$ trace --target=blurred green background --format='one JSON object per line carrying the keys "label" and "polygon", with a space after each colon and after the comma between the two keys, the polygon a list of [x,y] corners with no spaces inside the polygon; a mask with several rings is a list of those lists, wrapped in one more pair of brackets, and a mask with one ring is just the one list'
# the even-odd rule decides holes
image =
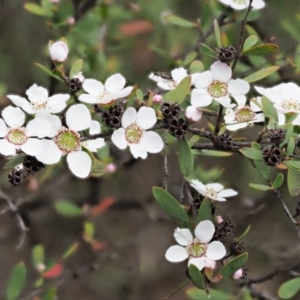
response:
{"label": "blurred green background", "polygon": [[[48,168],[19,187],[9,188],[7,181],[8,169],[1,172],[1,189],[10,196],[16,204],[29,229],[25,243],[21,249],[17,249],[19,231],[13,215],[5,211],[6,203],[2,202],[3,213],[0,217],[0,299],[4,299],[10,272],[19,261],[24,261],[29,271],[24,297],[32,292],[38,275],[31,262],[32,248],[38,244],[43,245],[48,260],[59,261],[67,249],[76,242],[81,246],[64,263],[63,283],[56,279],[46,279],[46,285],[58,285],[57,291],[58,299],[69,300],[148,300],[161,299],[170,294],[186,280],[185,272],[186,262],[179,264],[171,264],[164,259],[165,250],[174,243],[173,232],[179,224],[164,213],[154,201],[151,192],[152,186],[161,186],[164,172],[162,155],[152,155],[146,160],[133,161],[129,153],[119,151],[111,146],[110,151],[117,164],[117,173],[82,181],[73,177],[63,162],[58,166]],[[61,0],[57,5],[53,4],[54,13],[51,17],[37,16],[24,9],[25,1],[11,0],[1,0],[0,8],[0,106],[9,105],[6,93],[25,95],[25,90],[34,83],[48,88],[51,93],[68,92],[67,86],[51,78],[33,64],[37,62],[51,68],[47,45],[50,39],[55,41],[64,36],[68,41],[70,52],[65,68],[66,72],[78,58],[82,58],[84,62],[83,73],[86,78],[93,78],[103,81],[110,75],[119,72],[125,76],[128,84],[137,84],[145,92],[156,85],[147,78],[151,71],[167,72],[180,65],[190,52],[198,49],[197,43],[200,33],[198,28],[185,28],[166,23],[164,15],[174,14],[194,22],[200,20],[204,32],[210,28],[213,19],[219,16],[225,8],[217,5],[217,1],[190,0],[82,1]],[[235,231],[237,237],[251,223],[251,230],[245,241],[246,249],[251,253],[248,265],[250,278],[258,277],[281,267],[292,265],[297,262],[300,247],[295,231],[272,194],[255,191],[249,187],[248,183],[264,183],[248,161],[237,155],[226,158],[212,158],[197,156],[196,171],[201,181],[209,182],[224,168],[219,182],[240,192],[238,196],[218,206],[218,214],[231,219],[236,224]],[[258,83],[265,86],[290,81],[299,83],[299,45],[300,5],[299,1],[270,0],[262,11],[250,13],[251,26],[256,30],[262,42],[272,42],[279,45],[280,51],[274,56],[261,59],[242,59],[236,71],[235,77],[244,77],[263,64],[278,64],[282,66],[279,73]],[[101,213],[72,218],[61,215],[54,208],[55,201],[63,199],[70,201],[87,211],[108,197],[113,197],[115,203]],[[170,175],[168,179],[169,190],[175,197],[179,196],[182,179],[179,175],[176,152],[176,143],[169,152]],[[241,19],[245,13],[228,11],[229,19],[234,21],[224,27],[223,41],[229,40],[232,45],[237,46]],[[83,239],[84,223],[87,219],[96,227],[95,239],[104,244],[98,249]],[[289,278],[285,273],[257,287],[275,297],[280,283]],[[238,283],[227,280],[211,287],[237,294]],[[254,140],[261,127],[255,127],[251,130],[242,130],[240,134]],[[175,300],[190,299],[185,291],[193,286],[188,285],[171,298]],[[289,197],[285,187],[282,192],[292,211],[298,201]],[[199,53],[198,57],[208,69],[214,60]],[[213,34],[205,41],[210,47],[216,48]],[[198,126],[207,126],[204,119]],[[1,159],[1,167],[6,160]],[[42,299],[33,297],[25,299]]]}

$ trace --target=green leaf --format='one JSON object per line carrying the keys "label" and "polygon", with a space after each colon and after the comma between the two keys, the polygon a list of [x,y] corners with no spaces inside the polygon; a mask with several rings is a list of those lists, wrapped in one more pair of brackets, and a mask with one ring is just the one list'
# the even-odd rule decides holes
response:
{"label": "green leaf", "polygon": [[300,289],[300,277],[298,277],[287,281],[280,286],[278,293],[279,297],[283,299],[289,299],[293,297]]}
{"label": "green leaf", "polygon": [[73,78],[73,76],[78,75],[78,74],[81,70],[83,65],[83,61],[84,60],[80,59],[76,61],[73,65],[70,71],[69,78]]}
{"label": "green leaf", "polygon": [[266,165],[261,161],[254,160],[253,162],[260,175],[265,179],[268,180],[270,180],[271,176],[270,167]]}
{"label": "green leaf", "polygon": [[293,154],[293,153],[295,149],[295,139],[292,137],[290,137],[288,141],[287,151],[287,155],[289,155]]}
{"label": "green leaf", "polygon": [[209,299],[208,296],[205,290],[203,290],[196,288],[191,288],[187,290],[187,293],[191,300],[204,300],[208,299],[211,300],[231,300],[232,298],[230,294],[227,294],[223,292],[210,289],[210,295]]}
{"label": "green leaf", "polygon": [[21,164],[22,163],[23,163],[25,156],[23,155],[19,155],[16,157],[11,158],[13,159],[9,159],[9,161],[5,164],[3,168],[6,169],[12,169]]}
{"label": "green leaf", "polygon": [[214,30],[216,41],[218,48],[221,48],[222,46],[221,40],[220,31],[219,25],[217,19],[215,19],[214,22]]}
{"label": "green leaf", "polygon": [[202,43],[200,43],[199,48],[200,52],[202,52],[204,54],[214,58],[217,58],[216,53],[215,51],[208,46]]}
{"label": "green leaf", "polygon": [[290,160],[292,161],[286,161],[282,163],[287,166],[290,169],[292,169],[296,171],[300,171],[300,161],[294,160]]}
{"label": "green leaf", "polygon": [[87,237],[91,239],[93,238],[95,233],[95,229],[94,225],[90,222],[89,223],[88,221],[84,223],[84,232],[87,236]]}
{"label": "green leaf", "polygon": [[208,198],[204,198],[204,199],[201,203],[200,207],[198,211],[197,220],[198,223],[205,220],[211,220],[212,210],[211,203]]}
{"label": "green leaf", "polygon": [[243,148],[239,150],[244,156],[245,156],[253,160],[262,160],[262,152],[258,150],[252,148],[246,147]]}
{"label": "green leaf", "polygon": [[23,262],[19,262],[14,268],[10,276],[10,277],[7,290],[7,300],[14,300],[19,296],[21,292],[24,287],[26,279],[26,275],[27,271],[25,266]]}
{"label": "green leaf", "polygon": [[[101,161],[97,159],[94,156],[92,159],[92,167],[91,172],[95,174],[104,173],[105,173],[105,164]],[[87,148],[83,149],[86,150],[86,149]]]}
{"label": "green leaf", "polygon": [[56,287],[49,287],[42,297],[42,300],[53,300],[57,299],[56,296]]}
{"label": "green leaf", "polygon": [[178,157],[179,162],[179,166],[180,170],[184,177],[188,177],[193,170],[194,161],[193,160],[193,156],[189,145],[185,139],[182,139],[179,144]]}
{"label": "green leaf", "polygon": [[289,139],[293,136],[294,128],[293,124],[291,123],[287,123],[284,125],[280,127],[286,131],[285,137],[283,141],[280,145],[280,149],[281,148],[287,143],[288,143]]}
{"label": "green leaf", "polygon": [[189,92],[190,91],[191,81],[191,76],[188,76],[181,80],[181,81],[175,89],[170,91],[163,96],[164,101],[169,101],[172,103],[176,102],[180,104],[185,98]]}
{"label": "green leaf", "polygon": [[155,199],[159,205],[165,212],[174,217],[182,221],[186,222],[190,222],[189,216],[188,215],[184,209],[175,198],[166,191],[158,187],[153,187],[153,194]]}
{"label": "green leaf", "polygon": [[264,96],[261,99],[262,109],[265,115],[265,116],[278,122],[278,113],[273,104],[269,99]]}
{"label": "green leaf", "polygon": [[28,2],[29,3],[25,3],[24,6],[25,9],[33,14],[46,17],[51,17],[53,13],[52,12],[45,9],[38,5],[37,4]]}
{"label": "green leaf", "polygon": [[278,50],[279,46],[275,44],[265,43],[266,44],[257,45],[250,48],[246,50],[243,50],[242,55],[260,56],[263,56],[271,54]]}
{"label": "green leaf", "polygon": [[204,65],[203,64],[200,60],[194,60],[191,64],[189,70],[191,74],[203,72],[205,69]]}
{"label": "green leaf", "polygon": [[79,242],[75,242],[75,243],[71,245],[63,255],[63,256],[64,261],[66,259],[75,253],[79,246],[80,245]]}
{"label": "green leaf", "polygon": [[190,263],[189,270],[189,274],[191,278],[191,279],[195,286],[201,289],[202,288],[204,288],[204,281],[203,276],[201,272],[195,265],[191,264]]}
{"label": "green leaf", "polygon": [[272,185],[274,189],[278,189],[283,184],[284,180],[284,175],[280,173],[279,173],[273,182],[273,185]]}
{"label": "green leaf", "polygon": [[128,97],[128,101],[127,102],[126,107],[133,107],[135,101],[137,88],[138,88],[138,87],[137,83],[133,88],[131,92]]}
{"label": "green leaf", "polygon": [[196,154],[201,155],[207,156],[220,157],[227,157],[232,155],[234,153],[221,151],[211,150],[201,150],[199,153],[197,150]]}
{"label": "green leaf", "polygon": [[258,40],[257,36],[256,35],[252,35],[250,36],[246,39],[244,43],[243,50],[244,51],[250,48],[256,44]]}
{"label": "green leaf", "polygon": [[42,245],[37,245],[33,248],[32,253],[32,261],[34,266],[37,267],[42,264],[44,263],[44,249]]}
{"label": "green leaf", "polygon": [[138,89],[136,91],[136,96],[139,101],[143,102],[144,98],[144,96],[142,90]]}
{"label": "green leaf", "polygon": [[70,202],[62,200],[55,202],[55,208],[57,212],[64,216],[71,217],[76,217],[84,215],[81,209],[81,208],[74,204]]}
{"label": "green leaf", "polygon": [[197,56],[197,52],[193,52],[189,53],[186,57],[183,62],[183,66],[186,66],[193,62],[194,60]]}
{"label": "green leaf", "polygon": [[251,225],[248,225],[248,226],[245,231],[240,235],[242,236],[239,236],[237,240],[239,241],[243,239],[248,233],[250,231]]}
{"label": "green leaf", "polygon": [[292,197],[298,196],[300,193],[300,184],[299,186],[300,178],[300,170],[298,170],[298,171],[291,168],[289,168],[288,171],[287,179],[288,187],[290,193]]}
{"label": "green leaf", "polygon": [[165,20],[170,23],[174,25],[177,25],[183,27],[194,27],[197,25],[193,23],[180,17],[173,15],[167,15],[166,17],[165,15]]}
{"label": "green leaf", "polygon": [[248,258],[248,253],[246,252],[236,257],[223,266],[219,272],[222,276],[228,278],[232,277],[235,272],[239,269],[246,265]]}
{"label": "green leaf", "polygon": [[268,76],[277,71],[280,67],[281,66],[272,66],[260,70],[244,78],[244,80],[248,82],[249,83],[255,82],[264,78]]}
{"label": "green leaf", "polygon": [[44,72],[53,77],[61,81],[63,81],[63,79],[61,78],[46,67],[38,63],[35,63],[35,65],[42,69]]}
{"label": "green leaf", "polygon": [[264,191],[270,190],[273,188],[267,185],[255,184],[250,183],[249,186],[257,190]]}

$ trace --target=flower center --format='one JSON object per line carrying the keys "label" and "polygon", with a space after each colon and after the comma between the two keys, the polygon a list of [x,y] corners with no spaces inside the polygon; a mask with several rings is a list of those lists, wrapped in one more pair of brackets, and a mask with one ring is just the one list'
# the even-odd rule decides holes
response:
{"label": "flower center", "polygon": [[125,131],[125,136],[128,142],[131,143],[135,144],[139,142],[141,138],[143,132],[137,125],[133,124],[129,126],[128,126]]}
{"label": "flower center", "polygon": [[6,137],[9,142],[16,145],[20,145],[24,144],[27,140],[27,137],[25,133],[25,128],[19,128],[17,129],[12,129],[8,132],[7,137]]}
{"label": "flower center", "polygon": [[212,188],[207,188],[206,186],[206,197],[209,198],[216,198],[218,197],[218,193]]}
{"label": "flower center", "polygon": [[227,83],[216,80],[212,82],[208,88],[208,93],[214,98],[219,98],[227,95]]}
{"label": "flower center", "polygon": [[31,102],[31,106],[34,111],[45,110],[47,107],[47,101],[40,101],[38,102]]}
{"label": "flower center", "polygon": [[190,257],[194,257],[194,258],[203,256],[206,252],[207,245],[200,243],[196,238],[190,246],[188,246],[187,250]]}
{"label": "flower center", "polygon": [[77,132],[67,129],[62,129],[59,133],[56,138],[56,143],[57,145],[60,149],[61,150],[68,153],[71,152],[76,151],[80,149],[80,136]]}
{"label": "flower center", "polygon": [[111,93],[107,91],[103,91],[102,93],[98,95],[97,99],[98,99],[100,103],[101,101],[101,100],[105,98],[110,95],[111,95]]}
{"label": "flower center", "polygon": [[235,111],[235,120],[238,122],[248,122],[252,121],[256,114],[255,113],[249,106],[246,106],[238,108]]}
{"label": "flower center", "polygon": [[287,99],[289,100],[284,100],[282,103],[282,107],[286,110],[298,111],[300,110],[300,106],[298,101],[294,99]]}

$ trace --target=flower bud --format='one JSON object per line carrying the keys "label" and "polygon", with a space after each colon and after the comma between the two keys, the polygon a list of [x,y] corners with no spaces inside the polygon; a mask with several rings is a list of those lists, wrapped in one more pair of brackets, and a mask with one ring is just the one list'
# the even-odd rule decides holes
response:
{"label": "flower bud", "polygon": [[243,269],[239,269],[234,273],[233,278],[234,279],[236,280],[241,278],[243,275]]}
{"label": "flower bud", "polygon": [[153,103],[161,103],[163,101],[163,97],[161,95],[157,94],[156,93],[153,97]]}
{"label": "flower bud", "polygon": [[65,42],[60,41],[51,45],[49,48],[51,59],[54,61],[61,62],[65,61],[68,55],[69,49],[68,51],[68,47]]}
{"label": "flower bud", "polygon": [[186,109],[185,114],[186,118],[192,121],[196,122],[200,120],[202,116],[202,111],[199,111],[196,107],[192,106],[188,106]]}

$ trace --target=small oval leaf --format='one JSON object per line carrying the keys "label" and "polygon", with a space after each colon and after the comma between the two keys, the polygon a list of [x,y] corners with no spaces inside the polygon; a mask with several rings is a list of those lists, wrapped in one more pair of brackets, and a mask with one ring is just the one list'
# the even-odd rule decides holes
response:
{"label": "small oval leaf", "polygon": [[164,101],[168,101],[172,103],[176,102],[180,104],[185,98],[188,94],[190,90],[191,82],[191,76],[188,76],[181,80],[181,81],[175,89],[170,91],[163,96]]}
{"label": "small oval leaf", "polygon": [[83,65],[83,61],[84,60],[80,59],[76,61],[73,65],[70,71],[69,78],[73,78],[74,76],[78,75],[78,74],[81,70]]}
{"label": "small oval leaf", "polygon": [[245,156],[251,159],[256,160],[262,160],[262,152],[258,150],[252,148],[246,147],[239,150],[239,152],[240,152]]}
{"label": "small oval leaf", "polygon": [[243,51],[244,51],[250,48],[256,44],[258,40],[257,36],[256,35],[252,35],[250,36],[246,39],[243,47]]}
{"label": "small oval leaf", "polygon": [[23,163],[25,156],[23,155],[19,155],[15,157],[14,156],[11,160],[10,158],[9,161],[5,164],[3,168],[6,169],[12,169],[21,164],[22,163]]}
{"label": "small oval leaf", "polygon": [[278,46],[279,45],[266,43],[266,44],[257,45],[250,48],[242,52],[242,55],[261,56],[268,55],[273,53],[278,50]]}
{"label": "small oval leaf", "polygon": [[37,245],[33,248],[32,253],[32,258],[33,264],[36,268],[40,265],[44,263],[44,249],[42,245]]}
{"label": "small oval leaf", "polygon": [[205,220],[211,220],[212,210],[211,203],[209,199],[206,198],[205,197],[201,203],[200,207],[198,211],[197,220],[198,223]]}
{"label": "small oval leaf", "polygon": [[278,113],[274,106],[273,102],[272,102],[267,98],[264,95],[261,99],[262,109],[266,117],[270,118],[278,122]]}
{"label": "small oval leaf", "polygon": [[57,212],[64,216],[71,217],[76,217],[84,215],[81,209],[81,208],[76,205],[72,203],[67,201],[61,200],[62,201],[57,201],[55,204],[55,208]]}
{"label": "small oval leaf", "polygon": [[185,222],[189,222],[190,220],[188,215],[184,209],[175,198],[166,191],[161,188],[157,187],[153,187],[153,194],[155,199],[159,205],[165,212],[174,217],[180,220]]}
{"label": "small oval leaf", "polygon": [[201,289],[205,288],[204,287],[204,281],[203,276],[201,272],[195,265],[191,264],[190,263],[189,270],[189,274],[191,278],[191,279],[195,286]]}
{"label": "small oval leaf", "polygon": [[216,59],[217,57],[216,52],[208,46],[204,44],[200,43],[199,48],[200,52]]}
{"label": "small oval leaf", "polygon": [[193,23],[180,17],[173,15],[167,15],[166,17],[165,15],[165,20],[171,24],[176,25],[183,27],[194,27],[197,25]]}
{"label": "small oval leaf", "polygon": [[288,142],[287,151],[287,155],[289,155],[293,154],[293,153],[295,149],[296,143],[295,144],[295,139],[292,137],[290,137]]}
{"label": "small oval leaf", "polygon": [[296,295],[297,293],[300,289],[300,277],[297,277],[286,282],[281,285],[278,292],[279,297],[283,299],[289,299]]}
{"label": "small oval leaf", "polygon": [[61,81],[63,81],[63,79],[59,77],[59,76],[55,74],[50,70],[46,67],[38,63],[35,63],[35,65],[42,69],[45,73]]}
{"label": "small oval leaf", "polygon": [[196,152],[196,154],[205,156],[222,157],[226,157],[231,156],[234,154],[230,152],[219,151],[213,150],[201,150],[200,152]]}
{"label": "small oval leaf", "polygon": [[185,139],[182,139],[179,144],[178,157],[179,162],[179,166],[180,170],[183,175],[183,176],[188,177],[193,170],[193,163],[194,165],[193,156],[191,150],[189,146],[189,145]]}
{"label": "small oval leaf", "polygon": [[214,23],[214,30],[216,41],[218,48],[221,48],[222,46],[220,32],[219,23],[218,25],[218,21],[219,20],[215,19],[213,25]]}
{"label": "small oval leaf", "polygon": [[20,294],[24,287],[25,283],[27,270],[23,262],[19,262],[14,268],[10,276],[10,277],[7,290],[7,300],[15,300]]}
{"label": "small oval leaf", "polygon": [[193,52],[189,53],[186,57],[183,62],[183,66],[186,66],[193,62],[194,60],[197,56],[197,52]]}
{"label": "small oval leaf", "polygon": [[47,10],[38,5],[37,4],[28,2],[29,3],[25,3],[24,6],[25,9],[33,14],[46,17],[51,17],[53,13],[52,14],[51,10]]}
{"label": "small oval leaf", "polygon": [[279,69],[280,69],[280,66],[272,66],[260,70],[244,78],[243,80],[247,81],[249,83],[255,82],[260,80],[270,75],[275,72]]}
{"label": "small oval leaf", "polygon": [[228,278],[232,277],[235,272],[239,269],[246,265],[248,258],[248,253],[246,252],[236,257],[223,266],[221,270],[219,272],[223,277],[227,277]]}
{"label": "small oval leaf", "polygon": [[189,70],[191,74],[203,72],[205,69],[204,65],[203,64],[200,60],[194,60],[191,64]]}
{"label": "small oval leaf", "polygon": [[278,189],[283,184],[284,180],[284,175],[280,173],[279,173],[275,179],[272,186],[273,186],[274,189]]}
{"label": "small oval leaf", "polygon": [[250,183],[249,186],[257,190],[264,191],[271,190],[272,188],[272,187],[265,185],[258,184],[254,184]]}
{"label": "small oval leaf", "polygon": [[287,179],[288,187],[290,193],[292,197],[298,196],[300,193],[300,187],[299,183],[300,181],[300,170],[295,170],[291,168],[289,168],[288,171]]}

